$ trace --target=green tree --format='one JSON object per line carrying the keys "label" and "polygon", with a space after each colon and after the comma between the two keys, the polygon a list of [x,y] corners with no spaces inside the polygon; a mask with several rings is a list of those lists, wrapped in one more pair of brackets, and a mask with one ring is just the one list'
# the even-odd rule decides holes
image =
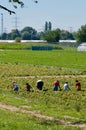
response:
{"label": "green tree", "polygon": [[60,30],[61,34],[60,32],[60,39],[63,40],[74,40],[74,38],[73,34],[68,31],[64,30]]}
{"label": "green tree", "polygon": [[81,26],[81,27],[77,32],[76,37],[78,42],[86,42],[86,25],[85,25]]}
{"label": "green tree", "polygon": [[1,38],[2,40],[6,40],[7,38],[7,33],[3,33],[1,36]]}
{"label": "green tree", "polygon": [[6,40],[7,39],[8,40],[12,40],[11,37],[11,33],[8,33],[7,36]]}
{"label": "green tree", "polygon": [[73,31],[75,32],[72,32],[74,39],[77,39],[77,31]]}
{"label": "green tree", "polygon": [[45,31],[53,30],[52,29],[52,24],[49,20],[49,22],[46,21],[45,24]]}
{"label": "green tree", "polygon": [[16,29],[14,29],[11,31],[12,32],[7,35],[7,39],[11,40],[15,40],[17,36],[18,37],[21,37],[20,31]]}
{"label": "green tree", "polygon": [[44,37],[44,41],[45,40],[48,42],[59,42],[60,37],[60,33],[59,30],[54,30],[50,31],[47,31]]}
{"label": "green tree", "polygon": [[30,40],[31,38],[31,34],[30,36],[29,32],[25,31],[23,32],[21,38],[22,36],[22,40]]}
{"label": "green tree", "polygon": [[[36,38],[37,36],[37,31],[31,27],[25,27],[25,28],[21,30],[21,35],[23,36],[22,40],[23,38],[26,40],[28,40],[23,37],[25,37],[25,35],[28,35],[29,40],[33,39],[33,40],[38,38]],[[27,31],[27,34],[26,33]]]}
{"label": "green tree", "polygon": [[43,40],[45,35],[45,32],[43,31],[39,32],[37,34],[38,39]]}
{"label": "green tree", "polygon": [[52,24],[53,23],[49,22],[49,30],[52,30]]}
{"label": "green tree", "polygon": [[48,31],[48,22],[46,20],[45,25],[45,31]]}

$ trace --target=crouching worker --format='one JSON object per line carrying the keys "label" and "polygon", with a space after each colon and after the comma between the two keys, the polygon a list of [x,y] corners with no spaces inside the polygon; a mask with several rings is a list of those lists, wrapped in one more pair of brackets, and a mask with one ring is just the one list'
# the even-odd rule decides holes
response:
{"label": "crouching worker", "polygon": [[43,88],[44,82],[42,80],[38,80],[37,83],[36,87],[40,90],[44,89]]}
{"label": "crouching worker", "polygon": [[53,91],[56,91],[61,90],[59,81],[58,80],[54,82],[53,85]]}
{"label": "crouching worker", "polygon": [[26,91],[29,91],[30,92],[32,88],[30,84],[28,83],[26,83]]}
{"label": "crouching worker", "polygon": [[19,89],[19,88],[16,82],[15,83],[14,81],[12,86],[14,91],[18,91]]}
{"label": "crouching worker", "polygon": [[63,87],[64,90],[70,90],[68,83],[69,82],[65,82],[64,86]]}
{"label": "crouching worker", "polygon": [[81,90],[81,84],[77,79],[76,81],[76,85],[75,83],[76,89],[77,90]]}

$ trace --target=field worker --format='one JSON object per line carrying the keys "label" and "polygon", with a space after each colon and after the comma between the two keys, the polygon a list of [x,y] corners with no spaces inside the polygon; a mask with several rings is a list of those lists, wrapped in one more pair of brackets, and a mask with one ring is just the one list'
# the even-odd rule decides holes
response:
{"label": "field worker", "polygon": [[58,80],[54,82],[53,85],[53,91],[61,90],[60,85]]}
{"label": "field worker", "polygon": [[16,82],[13,82],[13,86],[12,86],[14,91],[18,91],[19,89],[19,88]]}
{"label": "field worker", "polygon": [[64,86],[63,87],[64,90],[70,90],[68,83],[69,82],[65,82]]}
{"label": "field worker", "polygon": [[30,92],[32,87],[31,87],[29,83],[26,83],[26,91],[29,91]]}
{"label": "field worker", "polygon": [[76,85],[75,83],[76,90],[81,90],[81,84],[77,79],[76,81]]}
{"label": "field worker", "polygon": [[38,80],[37,83],[36,87],[40,90],[44,89],[43,88],[44,82],[42,80]]}

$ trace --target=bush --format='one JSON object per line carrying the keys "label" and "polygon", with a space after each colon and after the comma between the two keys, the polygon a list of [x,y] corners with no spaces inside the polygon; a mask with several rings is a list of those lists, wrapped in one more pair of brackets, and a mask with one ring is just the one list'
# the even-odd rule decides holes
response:
{"label": "bush", "polygon": [[16,37],[15,42],[21,42],[21,38],[20,37]]}

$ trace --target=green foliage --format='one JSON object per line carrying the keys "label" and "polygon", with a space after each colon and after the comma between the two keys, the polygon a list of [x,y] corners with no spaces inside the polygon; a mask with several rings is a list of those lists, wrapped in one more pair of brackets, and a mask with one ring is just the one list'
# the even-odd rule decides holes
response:
{"label": "green foliage", "polygon": [[64,40],[73,40],[75,36],[75,33],[71,33],[67,31],[58,29],[54,30],[52,30],[52,26],[51,22],[48,23],[47,21],[45,24],[45,31],[41,32],[37,32],[34,28],[30,27],[26,26],[28,27],[25,27],[20,31],[16,29],[17,30],[12,30],[11,32],[7,34],[8,33],[3,33],[0,39],[6,40],[10,39],[8,40],[15,40],[16,37],[21,37],[21,39],[26,40],[32,40],[30,39],[37,40],[43,40],[44,39],[48,41],[49,42],[53,42],[51,43],[55,42],[54,43],[59,41],[59,39]]}
{"label": "green foliage", "polygon": [[45,31],[48,31],[48,22],[46,20],[45,25]]}
{"label": "green foliage", "polygon": [[34,39],[32,40],[37,39],[37,31],[31,27],[26,27],[21,30],[22,39],[25,40],[29,40]]}
{"label": "green foliage", "polygon": [[77,35],[77,41],[80,42],[86,42],[86,25],[85,25],[81,26],[81,27],[78,31],[76,37]]}
{"label": "green foliage", "polygon": [[73,34],[68,31],[62,30],[61,29],[60,38],[62,40],[74,40],[74,38]]}
{"label": "green foliage", "polygon": [[49,20],[49,30],[52,30],[52,24]]}
{"label": "green foliage", "polygon": [[31,34],[30,36],[29,32],[25,31],[21,34],[22,36],[22,40],[30,40],[31,38]]}
{"label": "green foliage", "polygon": [[2,34],[0,39],[5,40],[7,39],[7,33],[4,33]]}
{"label": "green foliage", "polygon": [[19,37],[23,40],[29,40],[33,39],[34,40],[39,39],[38,34],[37,36],[37,31],[31,27],[27,27],[23,28],[20,32],[18,29],[14,29],[9,33],[4,33],[2,34],[0,39],[5,40],[14,40],[18,37]]}
{"label": "green foliage", "polygon": [[48,23],[46,20],[45,25],[45,31],[49,31],[52,30],[52,23],[49,21]]}
{"label": "green foliage", "polygon": [[54,30],[52,31],[47,31],[44,37],[44,39],[48,42],[59,42],[60,36],[60,34],[58,30]]}
{"label": "green foliage", "polygon": [[15,29],[17,30],[12,30],[11,32],[7,34],[7,38],[5,39],[15,40],[17,36],[18,37],[21,37],[21,35],[19,31],[20,30]]}

